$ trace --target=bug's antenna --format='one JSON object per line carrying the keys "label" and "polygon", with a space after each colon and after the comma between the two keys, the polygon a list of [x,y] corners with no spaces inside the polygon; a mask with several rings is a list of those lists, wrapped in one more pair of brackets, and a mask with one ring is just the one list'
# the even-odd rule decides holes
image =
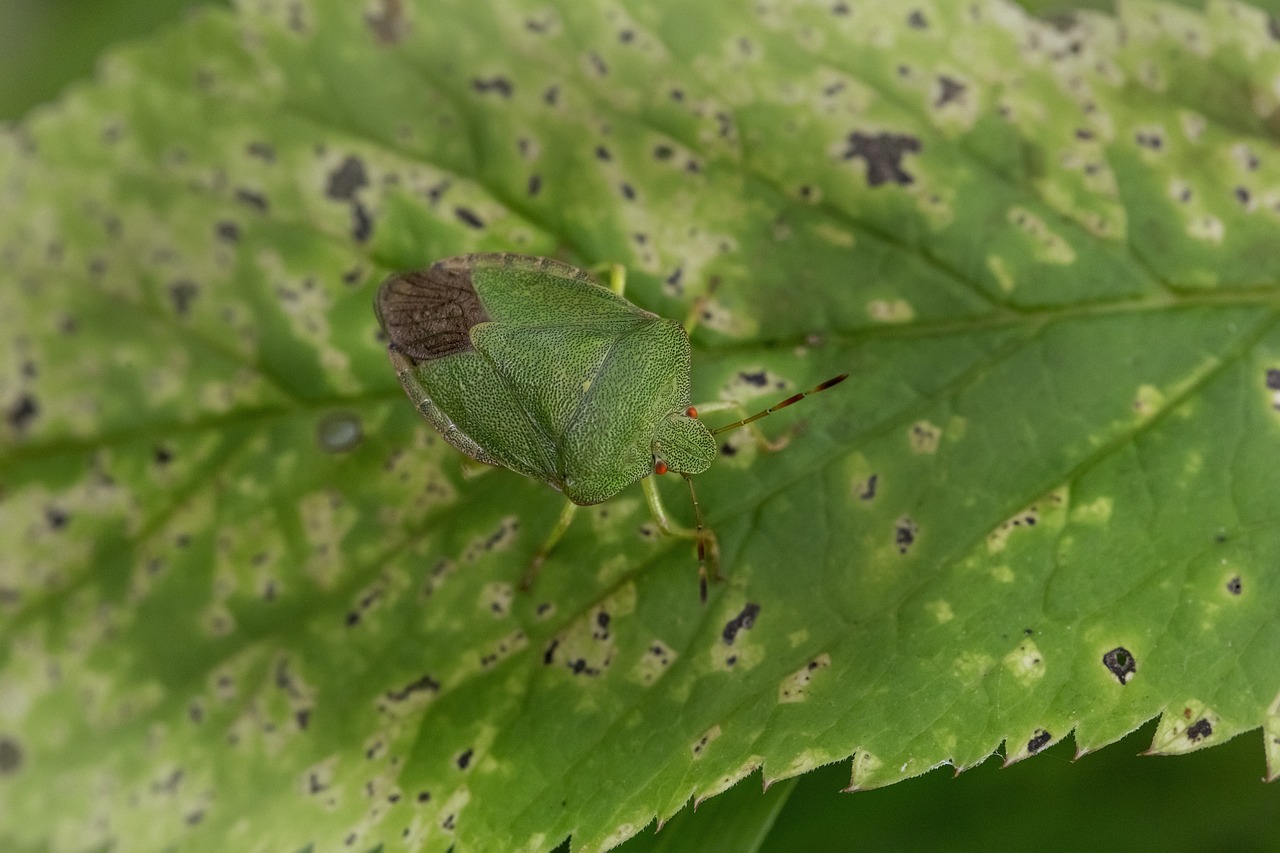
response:
{"label": "bug's antenna", "polygon": [[706,534],[699,503],[696,497],[691,475],[681,473],[689,487],[694,510],[698,543],[697,548],[698,552],[699,570],[700,602],[705,605],[707,598],[706,545],[705,547]]}
{"label": "bug's antenna", "polygon": [[764,410],[743,419],[711,430],[713,435],[729,431],[744,426],[764,417],[772,414],[781,409],[798,402],[808,396],[828,389],[847,379],[848,374],[841,374],[825,381],[813,388],[796,394]]}

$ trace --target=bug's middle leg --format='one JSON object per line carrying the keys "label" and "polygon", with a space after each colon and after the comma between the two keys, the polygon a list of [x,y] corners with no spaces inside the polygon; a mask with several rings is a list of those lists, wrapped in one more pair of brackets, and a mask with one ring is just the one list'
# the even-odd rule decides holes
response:
{"label": "bug's middle leg", "polygon": [[547,538],[539,548],[520,582],[520,589],[527,590],[531,588],[547,557],[558,541],[569,527],[575,515],[578,505],[566,499],[565,506],[556,524],[550,532]]}
{"label": "bug's middle leg", "polygon": [[655,522],[664,534],[685,538],[697,539],[698,545],[700,600],[705,603],[707,595],[707,586],[708,574],[713,581],[719,581],[723,579],[720,569],[718,540],[713,531],[703,525],[700,508],[696,498],[690,478],[685,478],[689,486],[697,523],[696,530],[674,524],[663,507],[654,476],[649,476],[640,480],[652,515]]}

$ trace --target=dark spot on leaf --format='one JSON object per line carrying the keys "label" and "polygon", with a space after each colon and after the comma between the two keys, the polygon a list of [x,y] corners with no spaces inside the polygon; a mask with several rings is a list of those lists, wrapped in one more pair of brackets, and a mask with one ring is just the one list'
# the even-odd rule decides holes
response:
{"label": "dark spot on leaf", "polygon": [[429,791],[424,790],[419,792],[416,796],[416,801],[419,803],[426,803],[431,799],[431,795]]}
{"label": "dark spot on leaf", "polygon": [[558,86],[552,85],[544,92],[543,99],[546,104],[550,106],[553,106],[557,104],[559,96],[559,90]]}
{"label": "dark spot on leaf", "polygon": [[496,93],[505,98],[511,96],[514,90],[514,86],[512,82],[505,77],[499,76],[487,79],[483,79],[477,78],[472,81],[472,88],[477,92],[481,94],[486,94],[491,92]]}
{"label": "dark spot on leaf", "polygon": [[198,810],[191,812],[185,816],[184,820],[188,825],[193,826],[197,825],[202,821],[205,814],[204,810]]}
{"label": "dark spot on leaf", "polygon": [[352,237],[358,242],[363,243],[369,240],[373,232],[373,218],[363,203],[357,201],[352,204]]}
{"label": "dark spot on leaf", "polygon": [[363,277],[363,270],[359,267],[354,267],[342,274],[342,282],[347,285],[358,285]]}
{"label": "dark spot on leaf", "polygon": [[860,500],[870,500],[875,498],[878,481],[878,474],[872,474],[867,479],[859,495]]}
{"label": "dark spot on leaf", "polygon": [[763,371],[753,373],[739,372],[739,378],[746,383],[758,387],[765,387],[767,384],[767,374]]}
{"label": "dark spot on leaf", "polygon": [[1159,133],[1144,131],[1137,131],[1135,134],[1135,141],[1139,146],[1147,148],[1150,150],[1157,151],[1163,147],[1163,139]]}
{"label": "dark spot on leaf", "polygon": [[677,88],[670,91],[670,96],[672,100],[679,102],[683,102],[685,95],[683,90]]}
{"label": "dark spot on leaf", "polygon": [[918,138],[903,134],[880,133],[873,136],[854,131],[848,137],[848,147],[842,156],[845,161],[860,157],[866,161],[866,178],[868,185],[874,187],[890,182],[902,185],[913,184],[914,177],[903,170],[901,163],[903,156],[909,152],[919,152],[923,146]]}
{"label": "dark spot on leaf", "polygon": [[435,693],[440,689],[440,683],[430,676],[425,674],[399,690],[390,690],[385,694],[388,699],[396,702],[403,701],[415,693],[425,691]]}
{"label": "dark spot on leaf", "polygon": [[628,183],[625,182],[620,185],[620,189],[624,197],[629,201],[634,201],[636,197],[636,190]]}
{"label": "dark spot on leaf", "polygon": [[900,554],[906,554],[914,543],[918,533],[918,526],[910,517],[904,517],[895,522],[894,535],[895,544]]}
{"label": "dark spot on leaf", "polygon": [[196,724],[203,722],[204,716],[203,706],[193,702],[188,708],[188,716],[191,721]]}
{"label": "dark spot on leaf", "polygon": [[1280,41],[1280,17],[1275,13],[1268,14],[1267,27],[1268,34],[1273,40]]}
{"label": "dark spot on leaf", "polygon": [[327,786],[316,772],[311,772],[308,778],[308,792],[313,795],[321,792],[325,790]]}
{"label": "dark spot on leaf", "polygon": [[199,286],[190,280],[182,279],[171,282],[168,288],[170,297],[175,311],[179,316],[188,316],[192,304],[199,293]]}
{"label": "dark spot on leaf", "polygon": [[14,775],[20,770],[23,763],[23,755],[21,747],[16,740],[6,736],[0,736],[0,776],[7,776]]}
{"label": "dark spot on leaf", "polygon": [[597,53],[593,51],[589,54],[588,59],[593,69],[597,75],[603,77],[609,73],[609,69],[603,58]]}
{"label": "dark spot on leaf", "polygon": [[609,151],[604,145],[598,145],[595,149],[594,154],[597,159],[603,161],[609,161],[612,159]]}
{"label": "dark spot on leaf", "polygon": [[1034,754],[1042,749],[1053,739],[1049,732],[1040,729],[1028,742],[1026,748],[1029,753]]}
{"label": "dark spot on leaf", "polygon": [[457,218],[464,223],[469,226],[476,229],[482,229],[485,223],[479,216],[469,209],[464,207],[456,207],[454,211]]}
{"label": "dark spot on leaf", "polygon": [[935,108],[939,108],[949,103],[960,100],[967,88],[966,85],[950,77],[944,75],[938,78],[941,90],[938,98],[934,103]]}
{"label": "dark spot on leaf", "polygon": [[726,457],[733,457],[738,452],[733,445],[726,441],[720,447],[720,454]]}
{"label": "dark spot on leaf", "polygon": [[69,515],[64,511],[56,507],[50,506],[45,510],[46,519],[52,529],[58,530],[66,526],[69,520]]}
{"label": "dark spot on leaf", "polygon": [[1237,575],[1228,580],[1226,584],[1226,588],[1229,593],[1233,595],[1240,595],[1242,592],[1242,583],[1241,578]]}
{"label": "dark spot on leaf", "polygon": [[456,817],[455,813],[450,813],[442,820],[441,825],[442,828],[448,831],[452,831],[455,827]]}
{"label": "dark spot on leaf", "polygon": [[759,605],[754,603],[747,603],[739,614],[727,623],[722,630],[722,638],[725,644],[732,645],[740,631],[751,629],[760,611]]}
{"label": "dark spot on leaf", "polygon": [[840,0],[834,4],[831,9],[832,14],[838,16],[845,16],[849,14],[850,8],[847,3],[843,2],[843,0]]}
{"label": "dark spot on leaf", "polygon": [[1251,196],[1247,188],[1241,186],[1237,186],[1234,191],[1235,198],[1241,205],[1248,205]]}
{"label": "dark spot on leaf", "polygon": [[456,764],[459,770],[465,770],[469,766],[473,753],[473,748],[468,748],[459,755],[456,760]]}
{"label": "dark spot on leaf", "polygon": [[310,716],[312,712],[309,708],[299,709],[295,714],[295,719],[299,729],[306,731],[309,725]]}
{"label": "dark spot on leaf", "polygon": [[558,638],[553,638],[549,643],[544,652],[543,661],[544,665],[550,665],[554,659],[554,654],[559,644]]}
{"label": "dark spot on leaf", "polygon": [[361,619],[360,613],[356,611],[349,611],[344,619],[346,627],[352,627],[358,624]]}
{"label": "dark spot on leaf", "polygon": [[24,394],[7,410],[6,417],[11,426],[18,432],[24,432],[38,414],[39,407],[35,398],[29,394]]}
{"label": "dark spot on leaf", "polygon": [[1280,390],[1280,369],[1272,368],[1266,371],[1265,379],[1266,387],[1272,390]]}
{"label": "dark spot on leaf", "polygon": [[229,221],[219,221],[215,227],[215,232],[219,238],[227,242],[237,242],[240,237],[240,231],[239,227],[235,222]]}
{"label": "dark spot on leaf", "polygon": [[238,188],[235,193],[235,197],[238,201],[256,209],[261,212],[267,212],[269,208],[269,203],[265,196],[258,192],[245,188]]}
{"label": "dark spot on leaf", "polygon": [[541,176],[537,174],[534,174],[529,177],[527,191],[529,196],[535,196],[539,194],[542,182]]}
{"label": "dark spot on leaf", "polygon": [[1123,647],[1117,647],[1105,653],[1102,659],[1102,663],[1117,679],[1122,685],[1128,683],[1136,672],[1136,660],[1130,652]]}
{"label": "dark spot on leaf", "polygon": [[246,151],[249,155],[267,163],[274,163],[276,155],[274,147],[271,144],[263,142],[251,142],[246,147]]}
{"label": "dark spot on leaf", "polygon": [[368,179],[363,161],[356,156],[347,156],[339,166],[330,173],[325,193],[328,198],[337,201],[344,201],[353,200],[358,190],[368,185]]}
{"label": "dark spot on leaf", "polygon": [[1213,734],[1212,724],[1206,719],[1202,718],[1189,726],[1186,732],[1187,738],[1193,742],[1197,742]]}
{"label": "dark spot on leaf", "polygon": [[910,27],[917,29],[928,29],[928,23],[923,13],[918,9],[913,11],[908,15],[907,22]]}
{"label": "dark spot on leaf", "polygon": [[671,159],[674,155],[674,150],[671,146],[664,144],[654,146],[653,153],[654,158],[659,161],[666,161]]}
{"label": "dark spot on leaf", "polygon": [[1095,135],[1091,130],[1084,128],[1080,128],[1075,131],[1075,135],[1077,139],[1084,141],[1092,140]]}
{"label": "dark spot on leaf", "polygon": [[814,194],[814,186],[806,184],[799,187],[798,193],[803,200],[808,201],[812,199]]}
{"label": "dark spot on leaf", "polygon": [[619,34],[619,41],[624,44],[629,44],[635,39],[635,32],[629,29],[624,29]]}

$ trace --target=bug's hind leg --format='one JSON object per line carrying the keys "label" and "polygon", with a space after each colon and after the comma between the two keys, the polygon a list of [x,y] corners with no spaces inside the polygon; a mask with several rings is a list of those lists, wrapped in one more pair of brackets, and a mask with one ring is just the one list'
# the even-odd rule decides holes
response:
{"label": "bug's hind leg", "polygon": [[698,548],[700,600],[706,603],[708,575],[712,581],[724,580],[720,568],[718,540],[713,531],[703,525],[700,507],[697,501],[690,477],[685,477],[690,489],[697,525],[695,530],[674,524],[663,507],[654,476],[642,478],[641,483],[655,523],[664,534],[697,540]]}
{"label": "bug's hind leg", "polygon": [[566,504],[556,524],[550,532],[547,538],[539,548],[520,582],[520,589],[527,590],[531,588],[547,557],[558,541],[569,527],[575,515],[578,505],[566,499]]}

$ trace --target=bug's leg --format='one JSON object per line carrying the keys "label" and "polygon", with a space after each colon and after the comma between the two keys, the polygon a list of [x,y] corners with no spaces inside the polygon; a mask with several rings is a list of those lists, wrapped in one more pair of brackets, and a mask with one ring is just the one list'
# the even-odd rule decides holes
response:
{"label": "bug's leg", "polygon": [[691,478],[686,477],[694,507],[697,528],[692,530],[673,523],[663,507],[654,476],[642,478],[641,483],[655,523],[664,534],[685,538],[696,539],[698,544],[700,600],[706,602],[708,574],[715,581],[722,580],[719,564],[719,554],[718,541],[713,531],[703,525],[700,508],[693,490]]}
{"label": "bug's leg", "polygon": [[520,583],[520,588],[524,590],[530,589],[548,555],[570,525],[579,506],[566,499],[566,504],[556,524],[533,558]]}
{"label": "bug's leg", "polygon": [[710,316],[707,312],[707,307],[721,280],[717,276],[711,278],[705,291],[696,298],[690,307],[683,324],[686,334],[691,337],[701,320]]}
{"label": "bug's leg", "polygon": [[[786,430],[777,438],[771,441],[755,423],[744,424],[760,450],[770,452],[780,451],[789,444],[794,434],[794,428]],[[699,418],[706,414],[726,411],[734,413],[741,419],[745,419],[749,416],[742,404],[736,401],[716,401],[706,404],[699,404],[695,406]]]}
{"label": "bug's leg", "polygon": [[460,464],[460,468],[463,479],[469,480],[495,469],[492,466],[466,456],[461,455]]}
{"label": "bug's leg", "polygon": [[615,263],[604,263],[590,269],[592,274],[607,281],[608,288],[619,296],[625,296],[626,269],[623,265]]}

